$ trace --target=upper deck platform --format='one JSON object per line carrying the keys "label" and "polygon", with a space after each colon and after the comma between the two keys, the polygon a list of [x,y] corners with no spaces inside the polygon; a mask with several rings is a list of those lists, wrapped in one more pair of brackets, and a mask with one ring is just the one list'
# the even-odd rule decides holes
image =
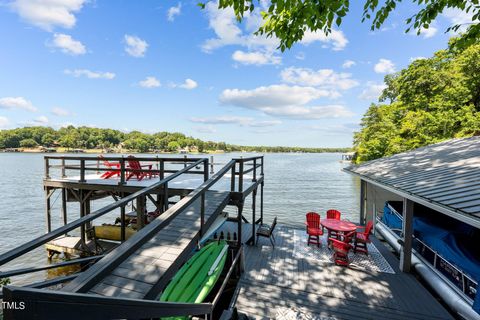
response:
{"label": "upper deck platform", "polygon": [[[133,192],[153,185],[175,174],[187,166],[200,161],[201,164],[169,181],[167,185],[171,195],[184,195],[200,186],[214,171],[214,166],[208,162],[208,158],[170,158],[148,157],[105,157],[45,156],[45,171],[44,186],[48,188],[73,188],[87,190],[118,192]],[[222,177],[215,186],[215,191],[229,191],[235,193],[244,193],[252,187],[261,173],[259,168],[263,168],[263,162],[261,165],[259,158],[238,159],[238,163],[231,171]]]}

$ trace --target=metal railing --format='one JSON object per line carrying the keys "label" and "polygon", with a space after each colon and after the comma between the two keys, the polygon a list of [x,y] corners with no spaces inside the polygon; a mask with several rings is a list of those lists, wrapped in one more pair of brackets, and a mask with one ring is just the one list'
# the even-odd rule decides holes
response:
{"label": "metal railing", "polygon": [[[208,171],[208,159],[200,159],[191,164],[163,179],[155,183],[106,206],[67,224],[32,240],[5,253],[0,256],[0,266],[13,260],[47,243],[52,240],[64,235],[73,230],[86,225],[88,223],[118,208],[123,208],[123,210],[128,203],[140,197],[145,196],[155,191],[161,191],[168,195],[168,182],[189,171],[198,166],[203,164],[205,171]],[[122,228],[124,233],[125,226],[122,222]],[[205,181],[207,180],[208,176],[205,176]]]}

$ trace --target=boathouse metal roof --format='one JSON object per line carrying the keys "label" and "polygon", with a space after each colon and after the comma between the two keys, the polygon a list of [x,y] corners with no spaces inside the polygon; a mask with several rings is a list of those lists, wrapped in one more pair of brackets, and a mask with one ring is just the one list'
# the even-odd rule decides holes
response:
{"label": "boathouse metal roof", "polygon": [[353,165],[343,169],[348,172],[359,176],[364,180],[383,187],[388,190],[444,213],[476,226],[480,227],[480,135],[470,138],[454,139],[420,148],[388,157],[374,160],[358,165]]}

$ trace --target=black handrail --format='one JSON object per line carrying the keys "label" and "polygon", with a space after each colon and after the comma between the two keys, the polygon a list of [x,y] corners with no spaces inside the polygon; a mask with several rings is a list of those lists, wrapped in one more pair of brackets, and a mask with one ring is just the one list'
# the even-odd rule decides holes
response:
{"label": "black handrail", "polygon": [[83,263],[95,261],[101,259],[106,255],[97,255],[93,256],[75,259],[62,262],[41,267],[25,268],[13,270],[2,272],[0,272],[0,279],[5,278],[16,276],[24,274],[42,271],[56,268],[68,266]]}
{"label": "black handrail", "polygon": [[165,302],[137,299],[122,298],[76,293],[63,292],[11,286],[7,286],[3,288],[4,294],[4,300],[10,302],[21,301],[25,304],[23,310],[4,309],[4,316],[6,320],[19,318],[23,319],[30,318],[32,310],[36,310],[34,319],[61,319],[65,318],[72,319],[110,319],[125,318],[129,319],[169,317],[178,316],[187,316],[211,314],[214,306],[210,303],[189,303]]}
{"label": "black handrail", "polygon": [[161,187],[170,181],[184,173],[208,160],[209,159],[201,159],[169,176],[153,184],[125,197],[120,200],[115,202],[78,219],[24,244],[5,253],[0,256],[0,266],[34,249],[62,235],[79,227],[120,207],[124,206],[129,202],[135,199]]}

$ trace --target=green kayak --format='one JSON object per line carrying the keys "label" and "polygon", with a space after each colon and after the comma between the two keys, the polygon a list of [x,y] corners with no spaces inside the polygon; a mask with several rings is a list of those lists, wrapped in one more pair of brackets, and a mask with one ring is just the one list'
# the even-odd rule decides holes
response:
{"label": "green kayak", "polygon": [[[209,243],[196,253],[175,275],[160,297],[159,301],[198,303],[202,303],[214,286],[221,274],[227,257],[228,245],[225,240]],[[186,319],[189,317],[170,317],[165,319]]]}

